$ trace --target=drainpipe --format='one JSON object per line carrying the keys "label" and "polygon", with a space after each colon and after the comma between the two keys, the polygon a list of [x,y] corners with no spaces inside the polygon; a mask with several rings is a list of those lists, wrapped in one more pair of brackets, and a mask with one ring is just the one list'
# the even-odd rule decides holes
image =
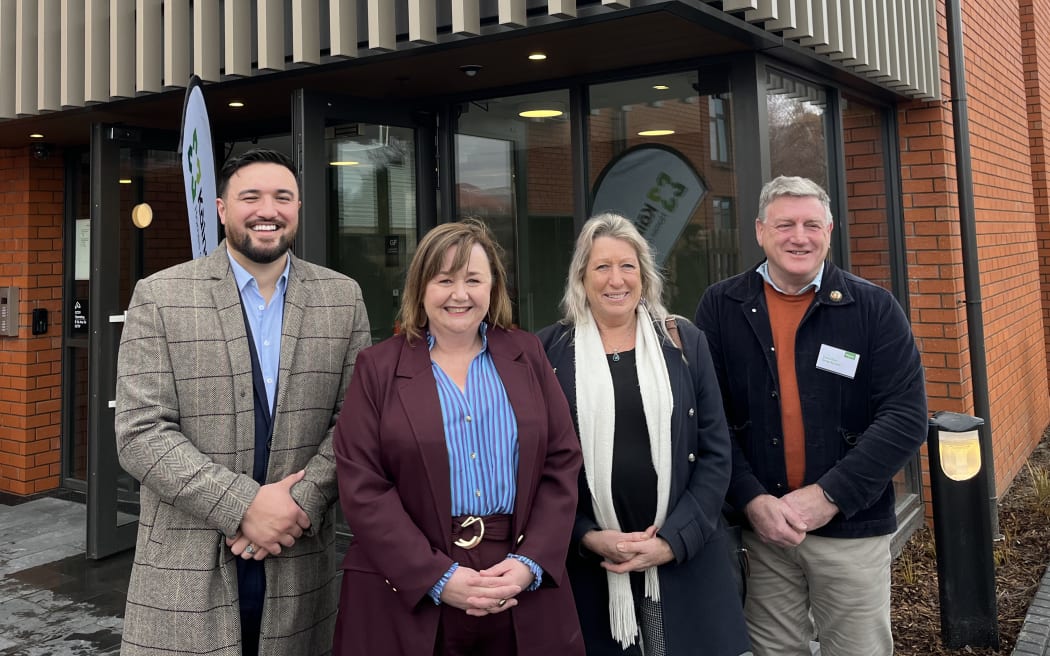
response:
{"label": "drainpipe", "polygon": [[986,355],[984,341],[983,310],[980,281],[969,132],[962,27],[961,0],[946,0],[948,60],[952,95],[952,110],[957,178],[957,191],[959,206],[964,286],[975,415],[985,420],[981,442],[982,469],[986,471],[987,491],[993,539],[1000,540],[995,473],[993,456],[992,431],[988,392]]}

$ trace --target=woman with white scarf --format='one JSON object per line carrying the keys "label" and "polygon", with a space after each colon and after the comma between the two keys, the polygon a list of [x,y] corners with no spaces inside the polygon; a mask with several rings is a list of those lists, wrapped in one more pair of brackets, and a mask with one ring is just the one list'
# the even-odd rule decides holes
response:
{"label": "woman with white scarf", "polygon": [[604,213],[587,221],[577,240],[562,304],[564,319],[538,333],[575,416],[584,457],[578,509],[568,559],[568,568],[588,655],[700,656],[736,656],[750,649],[720,512],[731,472],[730,440],[706,340],[697,328],[684,319],[669,318],[662,302],[663,283],[648,244],[626,217]]}

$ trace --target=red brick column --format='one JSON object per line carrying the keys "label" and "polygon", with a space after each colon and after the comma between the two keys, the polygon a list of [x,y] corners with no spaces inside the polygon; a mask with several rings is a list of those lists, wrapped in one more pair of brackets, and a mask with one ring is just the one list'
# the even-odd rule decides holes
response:
{"label": "red brick column", "polygon": [[[0,286],[20,287],[19,337],[0,337],[0,491],[28,494],[58,487],[61,468],[61,378],[63,170],[61,157],[54,154],[47,160],[33,159],[28,148],[0,150]],[[34,336],[31,332],[31,312],[35,307],[49,310],[49,328],[45,335]]]}

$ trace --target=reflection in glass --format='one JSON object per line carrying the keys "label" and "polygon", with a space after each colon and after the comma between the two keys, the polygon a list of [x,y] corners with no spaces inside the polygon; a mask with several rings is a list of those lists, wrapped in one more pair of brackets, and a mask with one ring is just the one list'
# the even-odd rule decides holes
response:
{"label": "reflection in glass", "polygon": [[514,322],[526,329],[535,330],[556,321],[574,236],[573,227],[572,165],[569,104],[566,90],[491,99],[461,104],[456,133],[457,218],[476,217],[486,222],[505,251],[509,289],[514,305]]}
{"label": "reflection in glass", "polygon": [[783,175],[807,177],[827,189],[828,185],[828,150],[827,129],[825,116],[827,101],[825,92],[823,88],[773,69],[767,69],[767,103],[772,177]]}
{"label": "reflection in glass", "polygon": [[327,207],[331,232],[331,267],[357,280],[361,286],[371,325],[373,341],[379,341],[393,334],[407,267],[417,241],[414,134],[411,128],[355,123],[332,125],[326,129],[327,175]]}
{"label": "reflection in glass", "polygon": [[891,264],[889,245],[889,218],[887,212],[886,164],[883,145],[883,122],[881,109],[843,95],[842,108],[843,142],[845,158],[850,264],[851,271],[872,282],[892,291]]}
{"label": "reflection in glass", "polygon": [[692,317],[698,299],[709,285],[739,272],[739,242],[735,200],[736,188],[731,145],[732,100],[726,79],[719,77],[700,79],[695,70],[595,85],[589,88],[591,110],[587,121],[593,212],[615,211],[632,219],[653,246],[667,276],[667,300],[670,311]]}

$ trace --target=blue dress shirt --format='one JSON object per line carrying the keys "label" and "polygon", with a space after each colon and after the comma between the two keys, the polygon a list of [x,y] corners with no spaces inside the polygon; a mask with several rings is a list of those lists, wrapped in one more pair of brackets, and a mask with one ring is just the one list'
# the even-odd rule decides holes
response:
{"label": "blue dress shirt", "polygon": [[241,297],[243,307],[249,323],[262,370],[271,414],[274,409],[279,370],[284,301],[290,267],[290,258],[286,258],[285,268],[275,286],[275,291],[268,303],[262,298],[256,279],[228,253],[231,266]]}

